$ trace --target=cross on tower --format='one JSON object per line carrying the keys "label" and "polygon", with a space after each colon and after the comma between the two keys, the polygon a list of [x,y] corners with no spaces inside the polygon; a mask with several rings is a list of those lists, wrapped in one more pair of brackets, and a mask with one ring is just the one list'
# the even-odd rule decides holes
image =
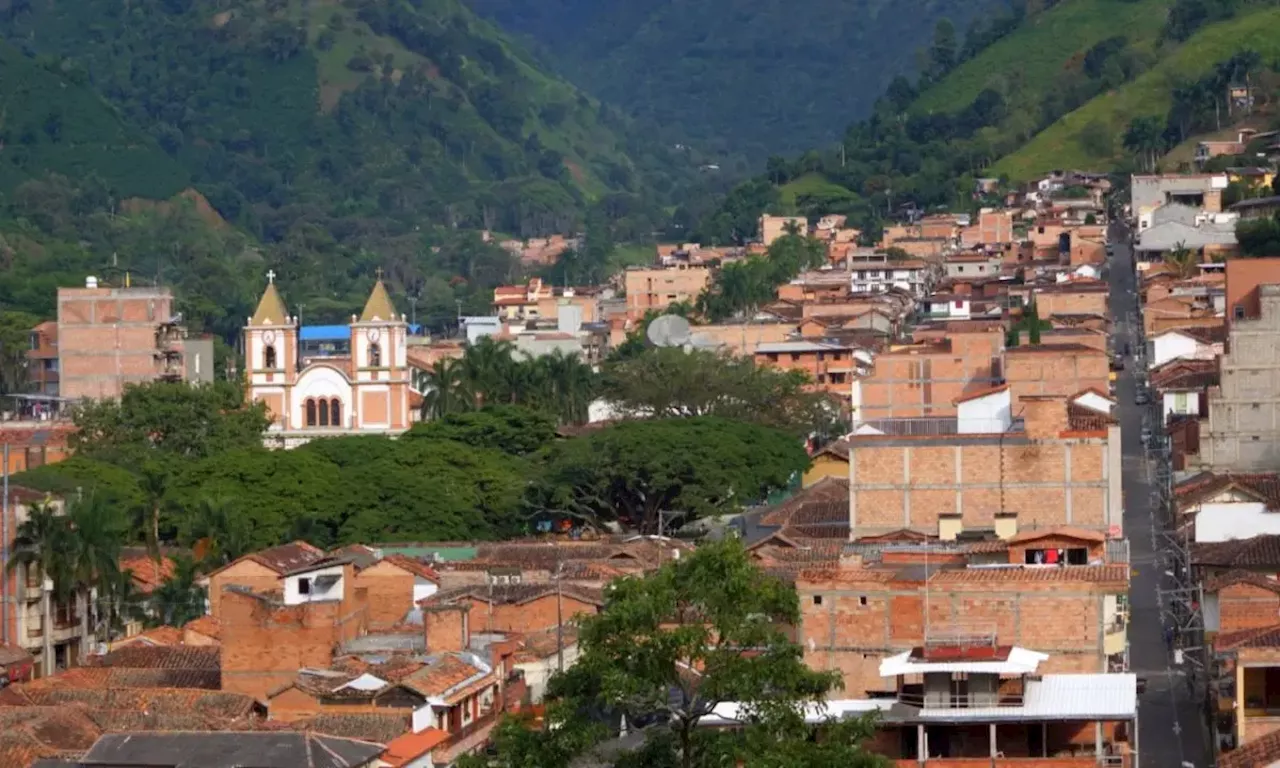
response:
{"label": "cross on tower", "polygon": [[273,270],[269,269],[266,274],[269,284],[273,284],[276,274]]}

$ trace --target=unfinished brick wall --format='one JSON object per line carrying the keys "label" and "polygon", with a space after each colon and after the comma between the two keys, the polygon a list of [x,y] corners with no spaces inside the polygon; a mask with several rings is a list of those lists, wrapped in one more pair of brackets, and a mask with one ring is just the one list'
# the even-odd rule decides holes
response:
{"label": "unfinished brick wall", "polygon": [[964,528],[994,527],[995,514],[1004,511],[1016,513],[1020,529],[1071,525],[1105,532],[1109,525],[1107,438],[1087,438],[1032,441],[1023,436],[1011,435],[1003,439],[995,437],[921,439],[886,437],[857,437],[850,442],[850,519],[854,537],[880,534],[904,528],[937,534],[939,516],[959,514]]}
{"label": "unfinished brick wall", "polygon": [[471,630],[471,606],[467,603],[423,607],[424,634],[427,650],[431,653],[458,651],[464,650],[469,646]]}
{"label": "unfinished brick wall", "polygon": [[58,290],[58,311],[60,394],[67,398],[118,398],[127,383],[138,383],[153,380],[158,373],[155,335],[157,324],[168,320],[172,314],[172,298],[167,289],[139,288],[64,288]]}
{"label": "unfinished brick wall", "polygon": [[1218,591],[1219,632],[1228,632],[1272,626],[1280,622],[1280,596],[1274,591],[1250,584],[1239,583],[1228,586]]}
{"label": "unfinished brick wall", "polygon": [[1014,401],[1024,396],[1053,395],[1070,396],[1092,387],[1103,392],[1108,392],[1110,370],[1107,356],[1104,350],[1076,345],[1047,344],[1011,348],[1005,355],[1005,377],[1010,385]]}
{"label": "unfinished brick wall", "polygon": [[955,583],[932,581],[926,600],[923,582],[883,581],[873,570],[860,577],[847,571],[834,578],[802,578],[797,582],[801,611],[798,639],[804,649],[806,662],[814,669],[839,671],[845,683],[845,695],[856,698],[868,691],[893,689],[894,681],[878,677],[879,660],[923,644],[927,626],[997,632],[998,643],[1015,645],[1051,654],[1040,670],[1047,673],[1098,672],[1106,669],[1102,626],[1105,596],[1126,593],[1127,585],[1123,579],[1093,582],[1025,581],[1016,570],[1005,580],[987,579]]}
{"label": "unfinished brick wall", "polygon": [[277,572],[254,561],[245,559],[232,564],[210,575],[208,593],[211,614],[216,618],[221,618],[221,607],[225,592],[225,587],[230,586],[244,587],[254,592],[266,592],[282,589],[282,578]]}
{"label": "unfinished brick wall", "polygon": [[994,386],[1000,380],[1004,333],[997,331],[948,335],[950,347],[930,347],[886,353],[876,357],[872,373],[859,382],[860,393],[859,418],[865,420],[889,418],[956,415],[955,399],[965,394]]}
{"label": "unfinished brick wall", "polygon": [[1061,314],[1087,314],[1108,315],[1107,302],[1110,293],[1105,288],[1099,289],[1091,289],[1075,291],[1057,290],[1034,292],[1034,298],[1038,314],[1042,319]]}
{"label": "unfinished brick wall", "polygon": [[368,605],[368,622],[371,632],[386,629],[398,624],[413,607],[414,575],[390,562],[382,561],[358,574],[355,578],[355,586],[366,590]]}
{"label": "unfinished brick wall", "polygon": [[[481,600],[473,600],[471,615],[473,631],[490,631],[528,633],[557,627],[557,597],[553,592],[521,603],[498,603],[492,606]],[[597,613],[598,607],[565,594],[562,598],[561,614],[565,624],[578,615],[589,615]]]}
{"label": "unfinished brick wall", "polygon": [[339,601],[309,603],[295,606],[281,606],[257,597],[228,591],[222,595],[222,633],[221,644],[222,690],[264,698],[268,693],[293,680],[301,667],[329,667],[336,646],[363,633],[362,613],[343,613],[344,603]]}

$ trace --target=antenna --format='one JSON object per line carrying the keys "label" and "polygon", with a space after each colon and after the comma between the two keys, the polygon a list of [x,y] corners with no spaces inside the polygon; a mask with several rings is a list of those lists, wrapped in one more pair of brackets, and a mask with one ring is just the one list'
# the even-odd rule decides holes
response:
{"label": "antenna", "polygon": [[655,319],[649,324],[646,334],[647,340],[652,347],[682,347],[689,343],[691,337],[690,324],[686,319],[677,315],[664,315]]}

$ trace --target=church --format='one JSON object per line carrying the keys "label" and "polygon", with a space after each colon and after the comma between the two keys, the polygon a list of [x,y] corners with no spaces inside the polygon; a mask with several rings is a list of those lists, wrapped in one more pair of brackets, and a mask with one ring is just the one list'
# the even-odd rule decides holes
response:
{"label": "church", "polygon": [[305,354],[301,347],[298,317],[289,315],[269,270],[267,286],[244,331],[243,345],[248,398],[266,404],[272,422],[267,435],[268,446],[292,448],[316,437],[357,434],[398,435],[411,426],[412,398],[407,350],[408,325],[404,316],[397,314],[383,281],[379,277],[359,317],[353,316],[349,329],[349,345],[338,354]]}

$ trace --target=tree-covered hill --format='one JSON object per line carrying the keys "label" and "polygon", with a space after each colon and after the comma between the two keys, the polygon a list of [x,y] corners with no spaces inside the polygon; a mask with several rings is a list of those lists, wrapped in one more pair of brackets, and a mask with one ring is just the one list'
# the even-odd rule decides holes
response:
{"label": "tree-covered hill", "polygon": [[[817,147],[795,158],[770,157],[765,175],[737,187],[719,204],[680,214],[697,240],[719,242],[751,236],[761,210],[802,214],[847,213],[872,237],[883,219],[899,216],[904,207],[965,209],[989,203],[974,196],[976,178],[993,177],[1018,182],[1059,167],[1121,172],[1150,165],[1150,159],[1196,135],[1229,124],[1228,85],[1252,84],[1256,105],[1277,104],[1280,61],[1276,0],[1062,0],[1017,17],[1013,26],[984,46],[963,43],[974,54],[960,62],[934,41],[924,77],[893,79],[868,118],[853,123],[838,146]],[[1254,113],[1253,124],[1268,123]]]}
{"label": "tree-covered hill", "polygon": [[[0,9],[0,34],[27,54],[47,60],[68,79],[98,90],[128,122],[147,133],[189,172],[196,185],[227,220],[243,224],[267,241],[284,238],[301,223],[318,224],[341,239],[353,229],[386,233],[432,222],[529,234],[568,230],[579,218],[585,200],[612,191],[637,193],[670,186],[669,174],[683,158],[660,156],[642,142],[631,142],[625,121],[569,84],[542,72],[500,33],[455,0],[345,0],[135,0],[129,3],[23,0]],[[172,162],[150,168],[150,185],[134,178],[129,194],[172,195]],[[56,110],[63,94],[49,88],[28,105],[29,113]],[[7,76],[0,85],[0,102],[8,100],[13,83]]]}
{"label": "tree-covered hill", "polygon": [[769,152],[793,151],[835,140],[850,119],[863,117],[895,75],[917,71],[917,51],[932,42],[936,22],[947,17],[960,38],[973,19],[988,24],[995,10],[1009,6],[1008,0],[714,0],[603,2],[599,0],[467,0],[475,10],[506,29],[529,36],[542,54],[570,79],[606,101],[621,106],[674,141],[687,141],[699,146],[744,151],[761,161]]}

